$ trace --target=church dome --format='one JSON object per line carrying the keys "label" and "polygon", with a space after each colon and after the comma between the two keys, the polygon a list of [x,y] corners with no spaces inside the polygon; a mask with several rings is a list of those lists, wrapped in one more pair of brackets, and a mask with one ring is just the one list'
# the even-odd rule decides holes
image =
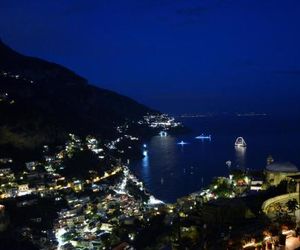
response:
{"label": "church dome", "polygon": [[276,162],[271,164],[270,164],[266,166],[266,170],[272,172],[277,172],[292,173],[299,172],[298,168],[293,164],[289,162],[280,163]]}

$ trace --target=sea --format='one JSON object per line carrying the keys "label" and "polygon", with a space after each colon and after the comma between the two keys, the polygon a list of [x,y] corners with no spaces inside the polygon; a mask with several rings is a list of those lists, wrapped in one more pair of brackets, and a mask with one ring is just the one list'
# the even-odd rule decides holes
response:
{"label": "sea", "polygon": [[[214,116],[181,118],[180,121],[187,127],[191,129],[190,133],[175,135],[169,135],[165,137],[158,135],[152,137],[149,141],[145,141],[144,158],[131,163],[130,167],[133,172],[145,185],[149,192],[159,199],[165,202],[174,202],[179,198],[207,187],[214,177],[223,176],[228,176],[230,168],[261,170],[265,168],[268,156],[272,156],[276,162],[291,162],[300,168],[300,128],[299,119],[288,118],[284,117],[272,117],[268,115],[259,115],[225,116]],[[236,138],[242,136],[247,144],[247,148],[236,148],[234,145]],[[211,140],[201,140],[194,138],[202,134],[211,135]],[[183,145],[177,144],[183,140],[186,144]]]}

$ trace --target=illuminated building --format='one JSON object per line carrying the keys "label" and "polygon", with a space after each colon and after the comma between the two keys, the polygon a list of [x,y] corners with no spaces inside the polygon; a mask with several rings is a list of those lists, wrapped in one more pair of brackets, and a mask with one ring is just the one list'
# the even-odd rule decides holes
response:
{"label": "illuminated building", "polygon": [[296,175],[300,174],[299,170],[298,169],[294,164],[287,162],[285,163],[273,163],[269,165],[266,166],[265,172],[266,176],[266,180],[268,184],[274,186],[278,185],[281,181],[286,179],[288,175],[289,176]]}

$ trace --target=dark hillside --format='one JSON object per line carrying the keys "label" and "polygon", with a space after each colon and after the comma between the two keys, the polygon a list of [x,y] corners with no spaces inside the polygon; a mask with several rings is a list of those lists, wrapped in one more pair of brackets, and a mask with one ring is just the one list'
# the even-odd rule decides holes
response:
{"label": "dark hillside", "polygon": [[88,84],[86,80],[67,69],[59,65],[34,58],[21,55],[0,42],[0,138],[0,146],[10,146],[16,148],[34,148],[46,143],[56,143],[63,142],[68,133],[74,133],[80,135],[94,134],[109,139],[115,132],[115,127],[123,123],[128,120],[135,120],[141,118],[145,113],[153,111],[145,106],[138,103],[131,99],[108,90],[102,89]]}

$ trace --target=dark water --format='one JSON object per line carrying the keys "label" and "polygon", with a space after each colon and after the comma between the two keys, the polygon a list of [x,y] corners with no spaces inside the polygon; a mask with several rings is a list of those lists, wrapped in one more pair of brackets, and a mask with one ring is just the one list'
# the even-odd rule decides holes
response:
{"label": "dark water", "polygon": [[[225,163],[229,160],[232,162],[232,167],[237,167],[255,169],[263,169],[266,164],[266,158],[271,154],[276,161],[289,161],[300,167],[300,126],[298,126],[298,122],[282,118],[258,117],[220,117],[216,118],[188,118],[183,120],[184,124],[193,129],[193,133],[185,135],[161,137],[157,136],[153,137],[147,144],[147,155],[140,161],[132,163],[130,167],[137,176],[143,181],[150,192],[163,201],[172,202],[178,198],[200,189],[209,183],[214,176],[228,175],[228,169]],[[243,136],[247,144],[247,149],[236,150],[234,146],[235,139],[239,136]],[[195,139],[195,136],[202,134],[201,133],[212,134],[212,141],[203,141]],[[188,143],[182,146],[177,144],[182,140]]]}

